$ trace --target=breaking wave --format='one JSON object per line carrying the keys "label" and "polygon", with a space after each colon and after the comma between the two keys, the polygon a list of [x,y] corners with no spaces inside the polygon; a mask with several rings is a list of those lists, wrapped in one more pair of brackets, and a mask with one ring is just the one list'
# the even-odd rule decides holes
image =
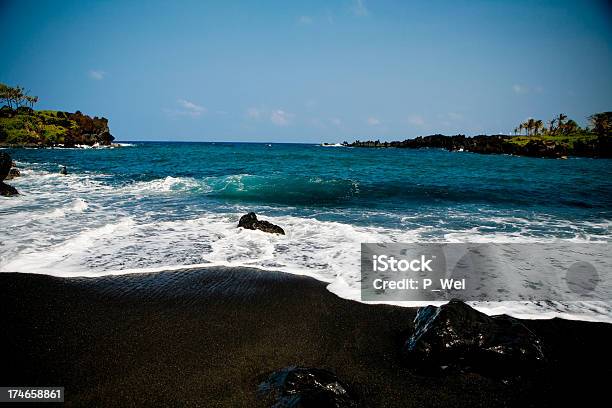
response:
{"label": "breaking wave", "polygon": [[[256,176],[257,168],[233,169],[233,175],[209,175],[185,173],[168,176],[143,172],[137,177],[125,177],[116,173],[117,163],[94,172],[76,169],[65,176],[58,174],[58,164],[43,158],[36,161],[19,160],[22,176],[10,181],[22,194],[10,199],[0,198],[0,271],[40,273],[62,276],[93,276],[179,269],[220,265],[257,268],[307,275],[328,283],[329,290],[346,299],[360,300],[360,243],[365,242],[535,242],[563,240],[570,242],[611,242],[609,184],[587,188],[576,184],[582,192],[554,191],[525,183],[500,187],[468,185],[459,180],[445,182],[445,178],[432,174],[427,184],[419,177],[400,177],[391,172],[374,177],[336,169],[333,177],[321,172],[295,174],[272,172]],[[476,305],[487,313],[506,313],[520,317],[539,318],[557,316],[587,320],[612,321],[610,304],[505,302]],[[236,228],[239,217],[250,210],[283,227],[288,235],[280,236]],[[104,155],[139,151],[140,145],[135,149],[62,153]],[[331,154],[355,149],[316,149]],[[543,207],[550,202],[558,203],[559,208]]]}

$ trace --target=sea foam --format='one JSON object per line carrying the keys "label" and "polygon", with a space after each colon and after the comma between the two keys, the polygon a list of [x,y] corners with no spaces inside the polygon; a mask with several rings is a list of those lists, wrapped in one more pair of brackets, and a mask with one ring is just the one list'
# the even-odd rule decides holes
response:
{"label": "sea foam", "polygon": [[[547,214],[501,213],[484,208],[476,212],[456,206],[442,212],[439,208],[418,207],[418,211],[391,214],[383,208],[348,208],[342,205],[368,188],[370,192],[387,198],[387,189],[373,190],[348,177],[324,177],[319,175],[292,177],[275,174],[261,176],[245,173],[199,177],[168,176],[142,181],[116,181],[112,174],[73,171],[65,176],[56,173],[58,163],[19,161],[23,176],[11,181],[22,195],[1,201],[0,271],[38,273],[60,276],[96,276],[218,266],[250,267],[310,276],[328,284],[328,290],[344,298],[360,301],[360,243],[365,242],[555,242],[609,242],[611,221],[606,218],[577,222],[568,217]],[[562,302],[498,302],[473,304],[488,314],[506,313],[517,317],[534,318],[562,317],[585,320],[612,321],[612,311],[608,303]],[[261,218],[282,226],[287,233],[283,236],[237,228],[238,218],[254,207]],[[439,191],[415,186],[414,191]],[[418,303],[396,303],[401,306],[418,306]],[[334,204],[329,208],[322,207],[321,203]],[[540,231],[552,231],[543,237]],[[311,204],[313,196],[320,201]]]}

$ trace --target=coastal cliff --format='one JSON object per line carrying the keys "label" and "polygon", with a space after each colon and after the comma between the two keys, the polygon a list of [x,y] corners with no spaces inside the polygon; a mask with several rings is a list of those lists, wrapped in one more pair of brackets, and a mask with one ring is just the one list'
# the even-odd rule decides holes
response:
{"label": "coastal cliff", "polygon": [[114,139],[110,132],[107,119],[102,117],[91,117],[78,111],[73,113],[49,110],[35,110],[29,107],[23,106],[14,109],[8,106],[3,106],[0,110],[0,146],[21,147],[74,147],[78,145],[110,145]]}

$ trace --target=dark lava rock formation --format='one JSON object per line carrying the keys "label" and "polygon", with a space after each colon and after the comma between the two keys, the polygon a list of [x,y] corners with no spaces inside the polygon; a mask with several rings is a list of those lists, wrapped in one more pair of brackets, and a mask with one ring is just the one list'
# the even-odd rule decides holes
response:
{"label": "dark lava rock formation", "polygon": [[4,180],[9,173],[10,170],[13,162],[10,155],[4,152],[0,152],[0,180]]}
{"label": "dark lava rock formation", "polygon": [[4,183],[3,180],[9,175],[13,162],[10,155],[4,152],[0,152],[0,195],[5,196],[10,196],[17,195],[18,191],[13,187]]}
{"label": "dark lava rock formation", "polygon": [[246,229],[259,230],[270,233],[275,233],[285,235],[284,231],[281,227],[264,220],[258,220],[256,215],[253,211],[240,218],[238,226]]}
{"label": "dark lava rock formation", "polygon": [[[577,139],[571,145],[553,140],[543,140],[535,137],[523,144],[515,143],[516,137],[508,135],[480,135],[469,137],[462,135],[449,136],[437,134],[428,136],[420,136],[413,139],[408,139],[401,141],[382,142],[378,140],[374,141],[356,141],[352,143],[342,143],[346,146],[356,147],[385,148],[389,147],[418,149],[423,148],[438,148],[450,151],[465,151],[483,154],[505,154],[534,157],[555,158],[561,158],[568,156],[607,158],[612,157],[612,136],[594,136],[590,139]],[[568,136],[568,141],[572,138]]]}
{"label": "dark lava rock formation", "polygon": [[271,400],[272,407],[303,408],[348,408],[357,407],[357,402],[349,393],[346,386],[332,372],[322,369],[291,366],[274,372],[263,382],[259,386],[259,394]]}
{"label": "dark lava rock formation", "polygon": [[16,167],[12,167],[9,171],[8,175],[6,176],[5,180],[9,180],[14,178],[16,177],[20,177],[21,175],[20,171]]}
{"label": "dark lava rock formation", "polygon": [[415,318],[414,332],[404,343],[401,351],[405,362],[410,366],[424,371],[435,372],[445,368],[473,371],[494,376],[517,375],[542,366],[545,361],[542,343],[538,337],[517,319],[505,315],[490,317],[476,310],[459,300],[455,299],[440,307],[430,306],[420,308]]}

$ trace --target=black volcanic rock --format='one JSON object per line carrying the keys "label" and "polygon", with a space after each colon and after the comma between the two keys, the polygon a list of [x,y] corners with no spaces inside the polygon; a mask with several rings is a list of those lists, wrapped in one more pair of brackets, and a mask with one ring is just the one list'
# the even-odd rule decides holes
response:
{"label": "black volcanic rock", "polygon": [[430,306],[419,308],[414,323],[414,332],[403,344],[401,352],[405,362],[410,366],[425,371],[434,372],[447,367],[497,376],[520,374],[541,366],[545,361],[541,340],[517,319],[505,315],[490,317],[476,310],[459,300],[455,299],[440,307]]}
{"label": "black volcanic rock", "polygon": [[612,138],[608,136],[600,136],[594,139],[584,141],[579,139],[574,142],[573,147],[568,146],[567,144],[552,140],[540,140],[537,136],[523,144],[513,142],[513,137],[508,135],[480,135],[469,137],[462,135],[449,136],[438,134],[427,136],[420,136],[413,139],[408,139],[401,141],[382,142],[378,141],[356,141],[352,143],[344,143],[345,146],[353,147],[386,148],[390,147],[415,149],[428,148],[438,148],[450,151],[464,151],[482,154],[506,154],[535,157],[554,158],[560,158],[565,156],[594,157],[607,158],[612,157]]}
{"label": "black volcanic rock", "polygon": [[0,182],[0,196],[12,196],[17,195],[19,194],[17,190],[13,187],[1,181]]}
{"label": "black volcanic rock", "polygon": [[275,233],[285,235],[284,230],[279,226],[273,224],[267,221],[259,220],[254,212],[251,212],[242,216],[239,221],[238,226],[247,229],[255,230],[259,230],[270,233]]}
{"label": "black volcanic rock", "polygon": [[12,167],[9,171],[8,175],[6,176],[5,180],[10,180],[16,177],[20,177],[21,175],[20,171],[16,167]]}
{"label": "black volcanic rock", "polygon": [[13,163],[10,155],[4,152],[0,152],[0,196],[11,196],[18,195],[18,191],[13,187],[4,183],[3,180],[10,174]]}
{"label": "black volcanic rock", "polygon": [[357,406],[355,399],[350,395],[345,386],[332,372],[322,369],[291,366],[274,372],[264,382],[259,385],[259,394],[270,398],[274,403],[273,407],[302,408],[352,408]]}
{"label": "black volcanic rock", "polygon": [[4,152],[0,152],[0,181],[5,179],[8,175],[12,166],[12,160],[10,155]]}

